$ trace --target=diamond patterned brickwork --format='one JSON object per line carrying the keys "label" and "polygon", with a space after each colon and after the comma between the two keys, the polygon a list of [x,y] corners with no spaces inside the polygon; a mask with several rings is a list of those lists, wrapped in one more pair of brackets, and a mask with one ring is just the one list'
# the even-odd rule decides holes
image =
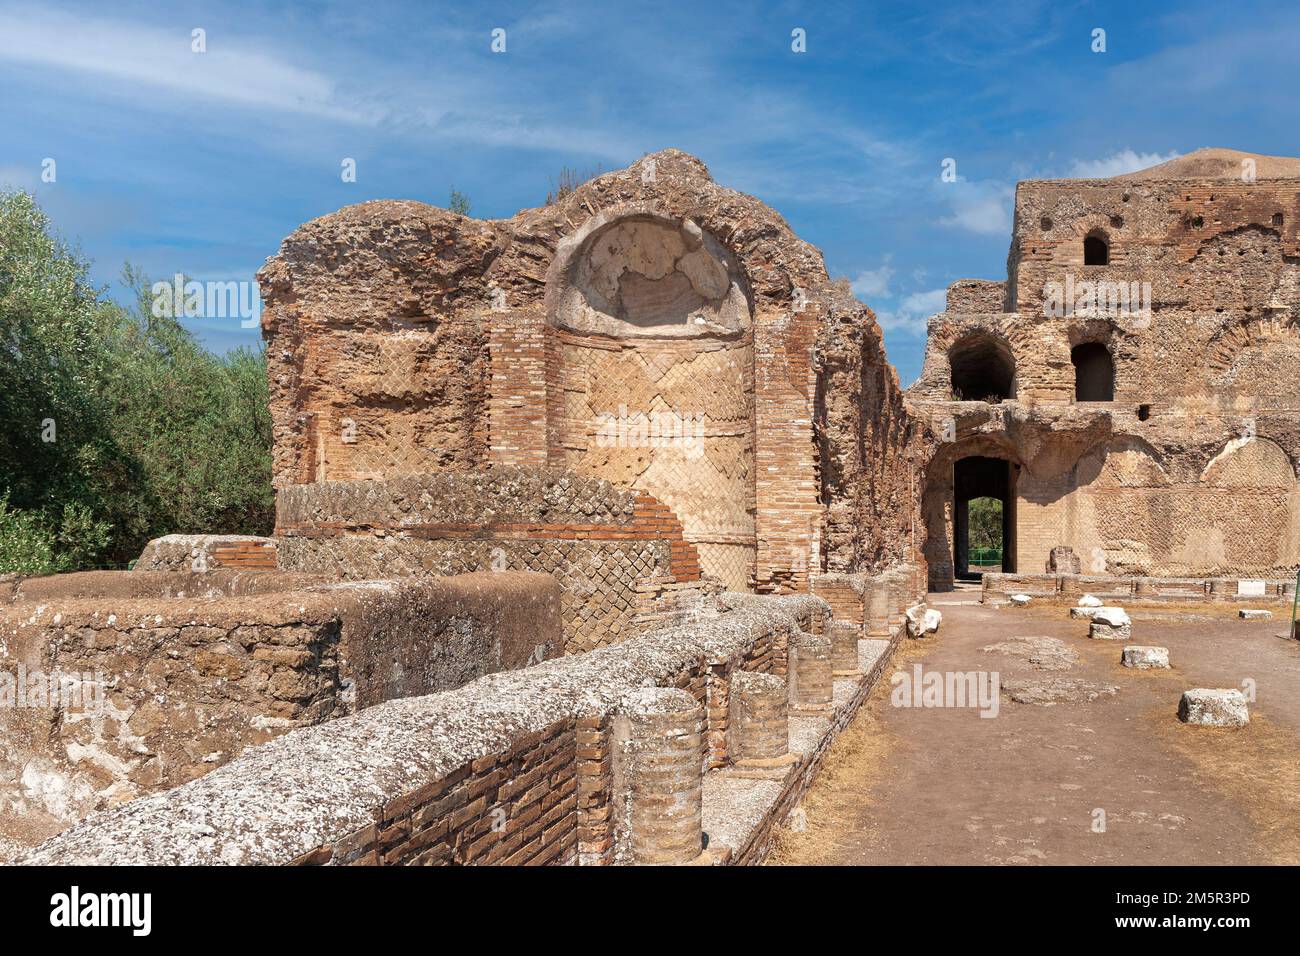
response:
{"label": "diamond patterned brickwork", "polygon": [[617,489],[606,482],[561,472],[501,466],[474,474],[446,474],[379,482],[334,482],[283,489],[279,502],[279,558],[281,568],[330,574],[352,580],[412,575],[445,575],[484,570],[531,570],[549,573],[561,582],[566,651],[573,654],[620,641],[637,632],[647,611],[647,594],[669,585],[687,585],[700,580],[700,560],[696,548],[682,537],[682,528],[671,509],[648,494]]}
{"label": "diamond patterned brickwork", "polygon": [[558,359],[553,370],[564,396],[564,417],[558,427],[559,456],[575,472],[604,478],[624,486],[646,490],[668,506],[681,521],[684,537],[697,545],[703,572],[737,590],[750,590],[754,552],[752,350],[743,336],[730,341],[711,338],[681,340],[593,339],[554,329]]}

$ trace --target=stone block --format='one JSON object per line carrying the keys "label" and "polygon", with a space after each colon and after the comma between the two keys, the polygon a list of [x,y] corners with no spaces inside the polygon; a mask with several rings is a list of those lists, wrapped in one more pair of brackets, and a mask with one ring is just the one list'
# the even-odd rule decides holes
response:
{"label": "stone block", "polygon": [[1131,645],[1123,648],[1121,662],[1124,667],[1139,669],[1169,669],[1169,651],[1165,647],[1142,645]]}
{"label": "stone block", "polygon": [[1232,689],[1210,689],[1198,688],[1185,691],[1182,695],[1178,710],[1178,719],[1185,723],[1215,727],[1237,727],[1246,725],[1249,721],[1249,714],[1245,697],[1240,690]]}
{"label": "stone block", "polygon": [[1127,640],[1131,638],[1131,620],[1127,614],[1122,608],[1114,607],[1101,607],[1094,610],[1090,627],[1089,637],[1094,639],[1113,640]]}

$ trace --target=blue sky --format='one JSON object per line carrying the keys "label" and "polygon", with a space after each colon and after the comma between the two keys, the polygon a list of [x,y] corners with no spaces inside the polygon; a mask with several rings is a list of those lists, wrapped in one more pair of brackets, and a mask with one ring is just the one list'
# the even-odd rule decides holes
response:
{"label": "blue sky", "polygon": [[[473,215],[499,218],[540,203],[561,167],[612,170],[669,145],[699,155],[720,183],[758,196],[779,210],[801,236],[823,250],[831,275],[848,277],[885,326],[888,352],[906,383],[919,373],[926,316],[941,309],[945,285],[961,277],[1004,277],[1013,187],[1017,179],[1121,173],[1208,145],[1300,155],[1300,101],[1294,93],[1300,9],[1235,3],[675,3],[438,4],[432,3],[15,4],[0,0],[0,183],[34,191],[62,233],[94,261],[94,277],[121,298],[117,277],[127,259],[157,279],[183,272],[201,280],[248,280],[296,225],[350,203],[376,198],[411,198],[445,206],[452,186],[470,197]],[[256,343],[258,334],[233,319],[193,321],[209,348]],[[357,160],[357,182],[341,181],[343,158]],[[941,163],[956,159],[958,182],[941,182]],[[207,53],[190,52],[195,28],[206,31]],[[807,52],[791,51],[793,29],[806,30]],[[56,182],[40,181],[44,159],[56,159]],[[506,52],[489,49],[495,28],[506,30]],[[1097,28],[1105,30],[1106,52],[1091,52]]]}

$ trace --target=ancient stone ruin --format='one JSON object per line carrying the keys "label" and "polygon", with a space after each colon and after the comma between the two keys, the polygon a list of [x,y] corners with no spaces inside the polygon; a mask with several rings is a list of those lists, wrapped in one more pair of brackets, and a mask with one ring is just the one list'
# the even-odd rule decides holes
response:
{"label": "ancient stone ruin", "polygon": [[1014,595],[1111,604],[1160,599],[1290,601],[1300,557],[1300,249],[1300,162],[1209,150],[1118,179],[1021,183],[1005,281],[960,280],[931,324],[923,374],[905,394],[886,359],[877,321],[772,208],[714,183],[700,160],[669,149],[587,182],[559,201],[491,222],[408,201],[363,202],[300,226],[261,272],[274,430],[275,534],[269,538],[170,536],[150,543],[134,570],[0,581],[0,646],[6,660],[46,674],[76,672],[103,694],[45,711],[6,710],[0,720],[0,834],[25,861],[216,863],[756,863],[905,635],[936,634],[941,616],[924,599],[968,577],[967,502],[979,496],[1003,501],[1003,571],[983,575],[986,601]]}
{"label": "ancient stone ruin", "polygon": [[1023,182],[1018,186],[1006,281],[965,280],[950,286],[946,311],[931,318],[923,373],[909,391],[911,406],[943,441],[926,470],[924,513],[931,588],[944,588],[968,571],[965,538],[966,505],[972,497],[991,496],[1004,502],[1005,573],[1038,574],[1062,546],[1073,550],[1084,576],[1293,578],[1300,559],[1300,503],[1295,468],[1300,446],[1300,161],[1221,150],[1204,150],[1114,179]]}

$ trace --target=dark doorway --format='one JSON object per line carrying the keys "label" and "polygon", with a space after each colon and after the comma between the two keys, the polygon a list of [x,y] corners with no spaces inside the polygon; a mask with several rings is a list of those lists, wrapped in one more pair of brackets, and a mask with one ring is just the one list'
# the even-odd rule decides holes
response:
{"label": "dark doorway", "polygon": [[1108,349],[1100,343],[1085,343],[1074,348],[1071,353],[1071,360],[1075,369],[1076,393],[1076,402],[1108,402],[1114,400],[1114,367],[1112,358]]}
{"label": "dark doorway", "polygon": [[1015,569],[1015,469],[1012,463],[1002,459],[975,456],[958,460],[954,465],[954,568],[957,579],[977,579],[985,568],[971,566],[971,536],[970,503],[973,499],[992,498],[1000,502],[1002,523],[1001,544],[1002,551],[1001,570],[1012,573]]}
{"label": "dark doorway", "polygon": [[984,401],[994,403],[1015,397],[1015,371],[1014,360],[1007,345],[991,335],[976,333],[963,338],[951,346],[948,353],[951,371],[953,398],[959,401]]}
{"label": "dark doorway", "polygon": [[1089,235],[1084,240],[1084,265],[1089,266],[1103,266],[1109,264],[1109,247],[1106,239],[1099,235]]}

